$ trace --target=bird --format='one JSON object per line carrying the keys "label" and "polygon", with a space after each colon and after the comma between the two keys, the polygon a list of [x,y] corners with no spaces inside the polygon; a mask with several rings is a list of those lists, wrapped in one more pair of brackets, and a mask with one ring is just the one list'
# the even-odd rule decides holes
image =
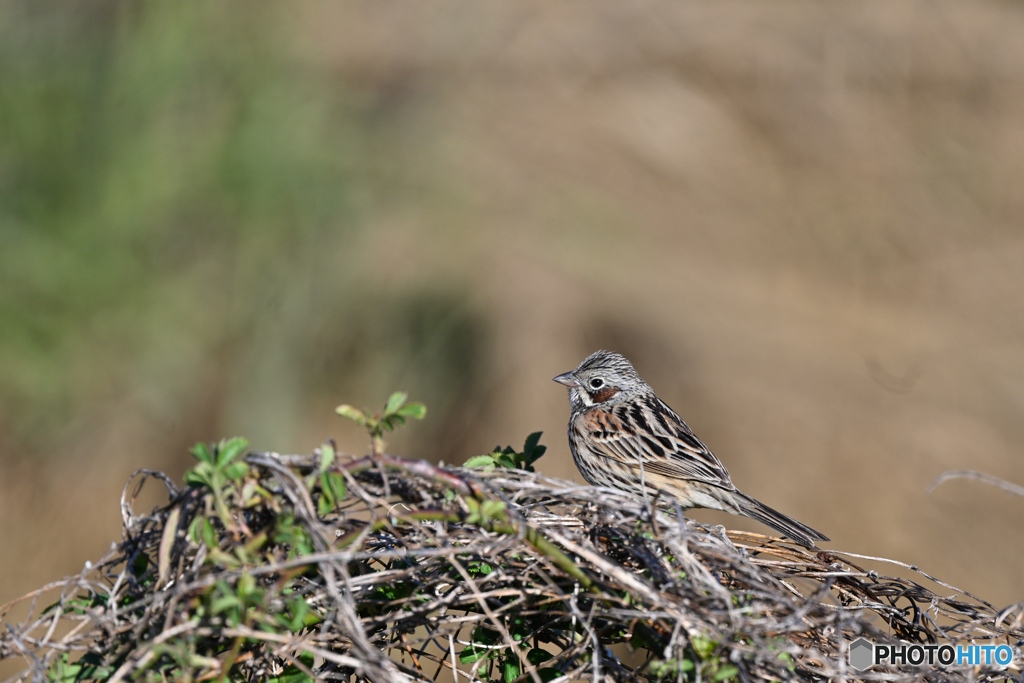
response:
{"label": "bird", "polygon": [[552,380],[568,387],[571,410],[568,435],[573,460],[586,481],[592,485],[616,488],[641,499],[646,494],[666,508],[709,508],[749,517],[779,532],[806,548],[815,549],[815,541],[829,541],[823,534],[739,491],[723,464],[672,409],[658,397],[624,356],[601,349],[584,359],[575,370],[558,375]]}

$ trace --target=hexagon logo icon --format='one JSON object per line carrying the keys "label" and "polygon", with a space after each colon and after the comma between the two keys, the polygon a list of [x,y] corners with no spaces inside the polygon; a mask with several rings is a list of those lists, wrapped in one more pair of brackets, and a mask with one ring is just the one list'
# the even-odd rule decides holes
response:
{"label": "hexagon logo icon", "polygon": [[867,669],[873,664],[874,647],[872,643],[861,636],[850,644],[848,651],[848,658],[850,666],[860,671]]}

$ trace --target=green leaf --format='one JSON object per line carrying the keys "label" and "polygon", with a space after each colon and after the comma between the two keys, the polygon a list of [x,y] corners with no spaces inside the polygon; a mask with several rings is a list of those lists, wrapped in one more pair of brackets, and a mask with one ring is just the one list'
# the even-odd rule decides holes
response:
{"label": "green leaf", "polygon": [[321,477],[321,484],[325,491],[329,491],[335,503],[339,502],[345,498],[346,494],[346,485],[344,477],[340,474],[335,472],[325,472]]}
{"label": "green leaf", "polygon": [[388,399],[384,408],[383,415],[386,416],[394,414],[405,402],[408,396],[405,392],[398,391],[393,393]]}
{"label": "green leaf", "polygon": [[412,594],[413,588],[410,583],[401,581],[391,583],[378,587],[379,594],[389,600],[396,600],[403,599]]}
{"label": "green leaf", "polygon": [[539,440],[543,432],[533,432],[526,440],[523,450],[523,458],[527,464],[531,464],[538,460],[547,450],[546,446],[539,445]]}
{"label": "green leaf", "polygon": [[367,418],[364,412],[348,404],[344,404],[336,407],[336,413],[361,425],[365,426],[367,423]]}
{"label": "green leaf", "polygon": [[65,652],[52,664],[46,675],[49,680],[55,683],[70,683],[77,680],[82,667],[79,663],[68,664],[68,653]]}
{"label": "green leaf", "polygon": [[184,476],[184,480],[187,485],[197,487],[206,486],[212,489],[212,465],[206,462],[200,462],[197,466],[187,471]]}
{"label": "green leaf", "polygon": [[284,615],[280,614],[275,615],[276,620],[291,631],[296,632],[302,629],[304,625],[304,620],[309,610],[309,605],[300,595],[287,602],[287,611],[290,618],[286,618]]}
{"label": "green leaf", "polygon": [[[280,675],[270,678],[260,679],[266,683],[314,683],[315,679],[304,673],[293,664],[290,664],[283,669]],[[313,668],[314,664],[311,653],[303,652],[296,659],[309,668]]]}
{"label": "green leaf", "polygon": [[310,610],[303,618],[303,627],[310,627],[322,623],[323,619],[317,612]]}
{"label": "green leaf", "polygon": [[496,463],[501,466],[508,468],[516,468],[516,462],[510,455],[502,453],[498,455],[494,458]]}
{"label": "green leaf", "polygon": [[488,645],[493,645],[497,643],[501,636],[498,632],[479,626],[474,629],[472,636],[472,642]]}
{"label": "green leaf", "polygon": [[653,659],[649,664],[648,669],[656,679],[666,678],[671,679],[677,678],[679,671],[686,672],[690,671],[694,669],[694,665],[692,661],[688,659],[673,659],[665,660]]}
{"label": "green leaf", "polygon": [[482,561],[472,562],[467,565],[467,569],[471,576],[485,576],[494,572],[494,568],[489,563]]}
{"label": "green leaf", "polygon": [[197,443],[189,452],[200,461],[212,465],[213,463],[213,456],[205,443]]}
{"label": "green leaf", "polygon": [[320,472],[322,472],[328,469],[334,462],[336,455],[334,448],[330,443],[325,443],[321,448]]}
{"label": "green leaf", "polygon": [[321,495],[318,504],[318,509],[320,516],[324,516],[330,512],[333,508],[336,501],[334,494],[327,482],[327,472],[322,472],[319,478],[321,486]]}
{"label": "green leaf", "polygon": [[482,502],[480,514],[484,520],[505,518],[503,512],[506,507],[505,503],[503,501],[495,500],[486,500]]}
{"label": "green leaf", "polygon": [[703,660],[708,659],[711,655],[716,647],[717,643],[707,638],[700,636],[695,636],[691,638],[691,645],[698,656]]}
{"label": "green leaf", "polygon": [[469,510],[469,514],[465,521],[469,524],[476,524],[481,520],[480,509],[480,502],[473,498],[465,498],[465,503]]}
{"label": "green leaf", "polygon": [[732,665],[728,664],[721,667],[715,675],[710,679],[714,683],[735,677],[738,673],[738,668]]}
{"label": "green leaf", "polygon": [[217,466],[222,467],[226,464],[231,462],[242,453],[244,452],[248,445],[248,441],[240,437],[236,437],[223,441],[218,445]]}
{"label": "green leaf", "polygon": [[405,420],[401,416],[395,415],[389,415],[389,416],[382,418],[380,423],[382,427],[389,431],[393,431],[396,426],[401,426]]}
{"label": "green leaf", "polygon": [[262,531],[246,543],[243,547],[244,552],[251,555],[257,552],[268,541],[266,531]]}
{"label": "green leaf", "polygon": [[478,661],[488,659],[496,656],[499,651],[494,649],[476,647],[474,644],[462,650],[459,654],[459,659],[462,664],[472,664]]}
{"label": "green leaf", "polygon": [[510,656],[505,659],[503,669],[505,683],[510,683],[519,677],[521,672],[518,657]]}
{"label": "green leaf", "polygon": [[198,543],[202,542],[202,537],[200,529],[200,523],[203,517],[195,517],[189,525],[188,534],[189,539],[194,543]]}
{"label": "green leaf", "polygon": [[78,664],[82,666],[81,673],[77,676],[76,680],[105,680],[109,678],[113,672],[111,668],[105,665],[101,654],[93,652],[88,652],[78,660]]}
{"label": "green leaf", "polygon": [[345,482],[343,478],[340,474],[333,472],[324,472],[320,474],[321,494],[318,503],[318,511],[321,517],[325,516],[331,512],[339,501],[345,497],[346,491]]}
{"label": "green leaf", "polygon": [[314,683],[315,679],[303,672],[293,665],[288,665],[279,676],[266,679],[266,683]]}
{"label": "green leaf", "polygon": [[243,606],[241,600],[236,596],[232,594],[227,594],[219,597],[211,602],[211,614],[216,615],[221,613],[230,609],[239,609]]}
{"label": "green leaf", "polygon": [[534,634],[534,628],[529,620],[521,616],[515,616],[510,619],[510,624],[509,631],[515,641],[520,642]]}
{"label": "green leaf", "polygon": [[496,644],[500,637],[497,632],[486,629],[479,625],[473,632],[472,637],[472,644],[460,653],[460,661],[465,664],[470,664],[481,660],[493,658],[499,654],[500,649],[485,647]]}
{"label": "green leaf", "polygon": [[210,548],[207,562],[217,565],[221,565],[226,568],[232,569],[240,567],[242,564],[237,557],[229,554],[217,548]]}
{"label": "green leaf", "polygon": [[148,556],[144,553],[140,552],[135,558],[133,562],[132,569],[133,574],[138,577],[145,573],[145,572],[149,566],[150,561]]}
{"label": "green leaf", "polygon": [[469,458],[462,466],[468,468],[487,467],[493,469],[495,465],[495,459],[490,455],[480,455]]}
{"label": "green leaf", "polygon": [[540,665],[540,664],[553,658],[553,655],[548,651],[538,648],[533,648],[527,654],[527,661],[536,666]]}
{"label": "green leaf", "polygon": [[238,580],[238,594],[241,596],[246,596],[253,593],[256,587],[255,580],[252,575],[244,571]]}
{"label": "green leaf", "polygon": [[224,468],[224,476],[231,480],[235,481],[239,480],[247,474],[249,470],[249,466],[248,463],[242,462],[234,462]]}
{"label": "green leaf", "polygon": [[300,526],[296,524],[293,514],[286,513],[278,518],[277,527],[273,535],[273,542],[280,544],[286,544],[290,546],[289,559],[299,555],[307,555],[313,552],[313,545],[309,534]]}
{"label": "green leaf", "polygon": [[210,549],[214,549],[219,547],[219,544],[216,532],[213,527],[208,518],[202,517],[199,522],[198,530],[205,545]]}
{"label": "green leaf", "polygon": [[415,402],[402,406],[397,412],[397,414],[407,418],[422,420],[427,412],[426,406],[423,403]]}
{"label": "green leaf", "polygon": [[320,517],[326,517],[333,509],[333,501],[330,500],[328,495],[323,495],[318,499],[317,506],[317,511]]}
{"label": "green leaf", "polygon": [[[83,615],[91,608],[97,606],[97,602],[94,596],[93,599],[79,598],[72,598],[64,602],[63,604],[65,608],[69,608],[72,613],[79,615]],[[63,603],[57,601],[46,607],[42,612],[43,615],[48,614]],[[95,593],[90,593],[95,596]]]}

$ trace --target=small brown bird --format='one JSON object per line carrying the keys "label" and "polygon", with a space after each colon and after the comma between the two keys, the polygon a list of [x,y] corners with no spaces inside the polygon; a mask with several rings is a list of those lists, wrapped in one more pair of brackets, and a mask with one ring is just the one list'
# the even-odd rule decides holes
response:
{"label": "small brown bird", "polygon": [[557,376],[553,380],[569,387],[571,417],[568,428],[569,442],[574,461],[586,481],[593,485],[612,487],[640,497],[643,486],[652,500],[659,491],[677,501],[682,508],[711,508],[749,517],[770,527],[808,548],[814,548],[814,540],[829,541],[824,535],[740,492],[733,483],[724,465],[694,434],[681,418],[660,399],[623,356],[607,351],[597,351],[584,360],[575,370]]}

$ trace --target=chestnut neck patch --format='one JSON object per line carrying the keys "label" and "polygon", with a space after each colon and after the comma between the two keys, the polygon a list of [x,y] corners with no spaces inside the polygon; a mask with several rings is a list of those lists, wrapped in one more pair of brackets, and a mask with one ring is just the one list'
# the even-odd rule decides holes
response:
{"label": "chestnut neck patch", "polygon": [[596,403],[602,403],[610,399],[621,391],[617,388],[609,387],[591,394],[591,399]]}

